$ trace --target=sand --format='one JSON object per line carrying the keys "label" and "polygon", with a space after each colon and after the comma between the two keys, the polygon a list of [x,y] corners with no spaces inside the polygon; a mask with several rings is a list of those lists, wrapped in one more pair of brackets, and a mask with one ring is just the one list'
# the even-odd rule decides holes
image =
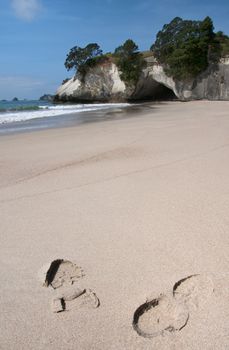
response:
{"label": "sand", "polygon": [[[37,132],[4,136],[0,138],[0,209],[1,235],[0,254],[1,270],[0,349],[97,349],[164,349],[227,349],[229,345],[229,129],[229,102],[196,101],[187,103],[169,102],[146,107],[133,117],[67,128],[45,130]],[[63,259],[68,262],[63,266],[73,266],[84,273],[70,283],[71,270],[58,272],[59,279],[68,289],[68,297],[73,295],[71,288],[90,291],[76,298],[75,307],[69,300],[69,308],[61,312],[55,312],[51,306],[56,297],[58,289],[43,285],[52,260]],[[88,303],[88,295],[98,298],[101,305]],[[61,280],[62,275],[69,277]]]}

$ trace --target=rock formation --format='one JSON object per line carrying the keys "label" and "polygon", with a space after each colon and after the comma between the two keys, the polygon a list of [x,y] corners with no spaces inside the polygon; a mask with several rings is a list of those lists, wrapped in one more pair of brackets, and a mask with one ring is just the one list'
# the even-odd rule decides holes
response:
{"label": "rock formation", "polygon": [[52,102],[54,97],[53,95],[49,94],[45,94],[43,95],[38,99],[41,101],[47,101]]}
{"label": "rock formation", "polygon": [[120,78],[117,66],[108,60],[107,62],[98,65],[93,68],[90,68],[83,81],[81,75],[79,74],[75,76],[59,87],[57,91],[56,99],[59,99],[65,101],[105,101],[115,101],[126,100],[128,97],[128,90],[124,82]]}
{"label": "rock formation", "polygon": [[165,100],[175,98],[185,101],[198,99],[221,100],[229,100],[229,58],[221,59],[220,63],[210,65],[208,69],[194,79],[186,81],[176,81],[171,77],[167,76],[162,66],[158,64],[153,56],[146,58],[147,66],[143,71],[136,86],[129,86],[122,81],[117,66],[109,60],[90,69],[84,78],[78,74],[60,86],[55,97],[55,101],[88,102],[100,102],[142,100],[150,99],[151,100]]}

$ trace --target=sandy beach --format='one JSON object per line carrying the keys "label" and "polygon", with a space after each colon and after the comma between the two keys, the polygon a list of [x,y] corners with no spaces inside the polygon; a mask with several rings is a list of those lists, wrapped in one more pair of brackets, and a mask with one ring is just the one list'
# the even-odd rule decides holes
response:
{"label": "sandy beach", "polygon": [[[185,103],[171,102],[149,105],[131,118],[121,118],[63,128],[0,136],[0,206],[1,240],[0,248],[1,276],[0,349],[99,350],[149,349],[164,350],[168,349],[181,350],[224,350],[229,348],[229,129],[229,102],[194,101]],[[69,288],[76,286],[87,292],[80,296],[78,304],[67,300],[68,310],[56,313],[51,306],[60,288],[42,286],[42,271],[47,271],[53,260],[64,259],[82,268],[73,284],[62,279],[61,283],[67,283]],[[99,302],[95,305],[92,296]],[[71,273],[66,269],[64,276]]]}

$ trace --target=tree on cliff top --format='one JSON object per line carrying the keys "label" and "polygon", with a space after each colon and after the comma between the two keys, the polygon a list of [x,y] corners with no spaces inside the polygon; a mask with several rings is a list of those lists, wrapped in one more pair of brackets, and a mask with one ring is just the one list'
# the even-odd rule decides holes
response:
{"label": "tree on cliff top", "polygon": [[80,72],[81,73],[85,73],[85,66],[91,61],[97,57],[102,55],[102,51],[97,43],[90,43],[85,47],[83,48],[76,46],[71,49],[67,55],[65,62],[65,66],[67,70],[75,69],[75,70]]}
{"label": "tree on cliff top", "polygon": [[220,46],[221,57],[225,57],[229,55],[229,37],[226,35],[221,31],[217,32],[216,35],[215,40],[218,41],[218,42]]}
{"label": "tree on cliff top", "polygon": [[209,63],[219,59],[219,46],[215,38],[213,23],[210,17],[207,17],[202,21],[181,20],[183,19],[176,17],[170,23],[163,26],[162,30],[158,32],[155,43],[150,47],[159,63],[163,64],[167,73],[177,79],[185,79],[194,77],[206,69]]}
{"label": "tree on cliff top", "polygon": [[138,53],[138,47],[134,41],[130,39],[127,39],[124,44],[116,48],[114,53],[116,54],[114,55],[122,56],[122,58],[128,58],[137,53]]}
{"label": "tree on cliff top", "polygon": [[114,56],[116,60],[117,65],[121,72],[121,79],[126,82],[131,84],[135,84],[138,80],[143,67],[145,63],[145,62],[142,55],[138,50],[138,46],[135,44],[133,40],[129,39],[127,40],[126,40],[124,44],[120,46],[115,49]]}

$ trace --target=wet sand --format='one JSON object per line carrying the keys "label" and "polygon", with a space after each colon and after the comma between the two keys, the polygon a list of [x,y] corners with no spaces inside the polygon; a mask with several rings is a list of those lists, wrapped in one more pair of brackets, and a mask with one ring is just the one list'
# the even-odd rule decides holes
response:
{"label": "wet sand", "polygon": [[39,131],[48,129],[59,128],[64,128],[77,126],[91,123],[123,119],[133,117],[137,114],[141,113],[143,109],[145,114],[149,108],[152,109],[152,104],[145,102],[147,103],[140,103],[128,104],[124,107],[118,106],[107,107],[107,108],[89,111],[84,111],[76,113],[65,114],[61,115],[37,118],[27,120],[18,122],[13,122],[0,124],[0,136],[3,136],[12,134],[25,133]]}
{"label": "wet sand", "polygon": [[[0,138],[0,206],[1,240],[0,248],[1,276],[0,349],[155,349],[159,350],[172,349],[227,349],[229,342],[228,328],[229,324],[229,221],[228,217],[229,197],[229,102],[196,101],[187,103],[169,102],[145,107],[130,117],[83,124],[66,128],[49,129],[35,132],[6,135]],[[58,259],[67,260],[45,286],[45,274],[50,267],[51,262]],[[59,306],[52,301],[61,297],[66,304],[66,310],[56,313]]]}

